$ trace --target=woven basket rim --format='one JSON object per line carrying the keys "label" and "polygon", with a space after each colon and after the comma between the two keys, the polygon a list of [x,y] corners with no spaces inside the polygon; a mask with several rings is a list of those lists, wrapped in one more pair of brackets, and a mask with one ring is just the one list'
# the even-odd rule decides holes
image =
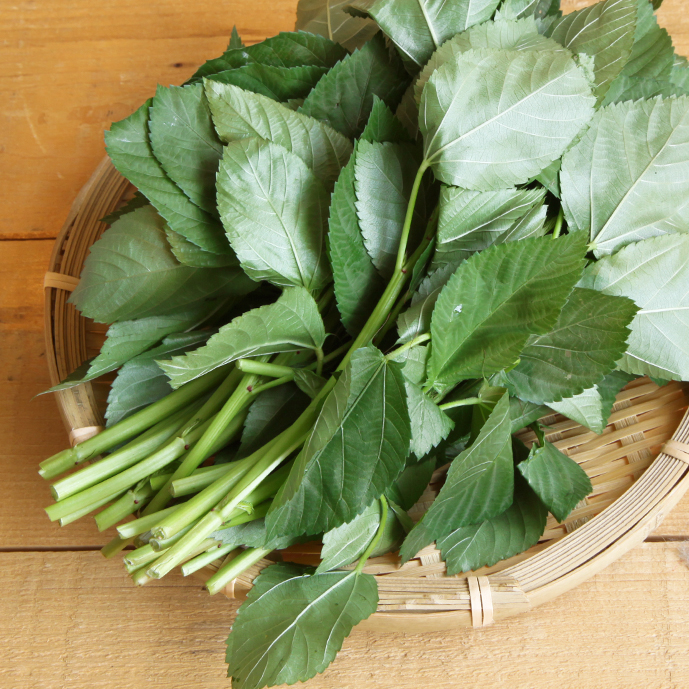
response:
{"label": "woven basket rim", "polygon": [[[461,609],[415,612],[377,612],[360,626],[379,631],[435,631],[463,626],[481,626],[524,611],[553,599],[599,572],[647,537],[689,489],[689,456],[663,449],[638,480],[610,505],[579,528],[551,543],[535,554],[499,572],[485,576],[447,577],[443,579],[454,597],[467,602]],[[86,358],[84,318],[72,307],[65,304],[70,286],[79,275],[89,248],[105,227],[99,220],[116,208],[128,187],[127,181],[119,174],[106,155],[76,198],[65,223],[55,241],[45,288],[45,323],[46,353],[51,384],[57,384],[65,374],[64,360],[80,363]],[[91,382],[56,393],[58,407],[68,432],[95,433],[102,425]],[[671,437],[679,443],[689,443],[689,413],[688,409]],[[54,316],[58,308],[65,312],[66,323]],[[389,583],[387,575],[377,576],[379,582]],[[233,585],[227,592],[232,595]]]}

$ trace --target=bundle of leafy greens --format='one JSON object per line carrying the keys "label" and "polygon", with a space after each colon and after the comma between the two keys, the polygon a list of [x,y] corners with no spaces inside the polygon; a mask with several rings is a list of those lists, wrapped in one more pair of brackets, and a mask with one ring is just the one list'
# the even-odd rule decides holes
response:
{"label": "bundle of leafy greens", "polygon": [[[236,687],[253,688],[306,680],[328,667],[351,628],[377,610],[377,580],[364,571],[367,558],[399,549],[404,562],[435,541],[450,574],[478,569],[523,551],[540,541],[548,512],[562,522],[592,488],[580,465],[545,440],[538,418],[555,411],[601,433],[620,389],[634,376],[689,381],[689,131],[689,68],[656,20],[649,0],[608,0],[563,17],[556,0],[386,0],[348,5],[338,0],[300,0],[297,28],[246,48],[235,32],[226,53],[204,64],[185,85],[164,88],[106,134],[107,150],[116,168],[139,189],[93,247],[71,301],[87,317],[110,325],[102,352],[57,387],[73,386],[119,368],[110,394],[105,431],[43,462],[40,474],[54,481],[49,517],[64,524],[96,510],[100,530],[118,524],[119,536],[103,550],[108,557],[126,548],[125,566],[139,585],[181,566],[185,575],[228,556],[206,585],[212,594],[272,552],[299,541],[322,539],[322,561],[316,570],[280,561],[263,569],[238,615],[228,645],[229,672]],[[444,484],[432,506],[415,525],[407,515],[437,468],[449,465]],[[529,425],[539,438],[529,450],[513,434]],[[101,453],[104,458],[66,474]]]}

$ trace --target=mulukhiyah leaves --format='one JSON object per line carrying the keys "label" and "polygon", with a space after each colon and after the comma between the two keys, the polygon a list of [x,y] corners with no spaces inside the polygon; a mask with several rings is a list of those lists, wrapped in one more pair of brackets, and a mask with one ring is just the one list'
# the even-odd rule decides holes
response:
{"label": "mulukhiyah leaves", "polygon": [[560,9],[560,0],[503,0],[495,19],[508,20],[513,20],[525,17],[533,17],[541,19],[545,17],[558,16]]}
{"label": "mulukhiyah leaves", "polygon": [[403,375],[399,364],[387,361],[377,349],[368,346],[355,352],[350,363],[327,398],[312,432],[294,466],[288,480],[278,494],[267,517],[270,533],[315,534],[329,530],[351,520],[384,491],[403,471],[409,450],[410,426]]}
{"label": "mulukhiyah leaves", "polygon": [[84,315],[97,321],[107,323],[169,314],[201,304],[219,303],[228,297],[244,295],[253,289],[251,283],[239,268],[208,269],[194,268],[180,264],[171,253],[165,234],[165,223],[150,206],[145,206],[123,216],[106,231],[86,259],[79,284],[69,299]]}
{"label": "mulukhiyah leaves", "polygon": [[487,21],[491,17],[501,0],[451,0],[447,2],[439,2],[435,0],[378,0],[368,9],[369,13],[395,44],[405,60],[418,68],[424,65],[435,51],[448,39],[476,24]]}
{"label": "mulukhiyah leaves", "polygon": [[590,127],[580,140],[564,157],[561,178],[563,200],[567,221],[572,228],[588,232],[597,257],[610,254],[627,244],[656,236],[689,232],[689,165],[687,159],[689,148],[689,97],[623,103],[607,107],[597,113]]}
{"label": "mulukhiyah leaves", "polygon": [[689,293],[686,287],[689,274],[689,237],[685,233],[652,238],[632,244],[619,251],[592,264],[584,273],[581,286],[617,296],[625,296],[634,301],[639,309],[630,327],[631,331],[626,352],[620,364],[623,370],[636,375],[649,375],[667,379],[684,380],[689,378],[689,347],[685,335],[689,322]]}
{"label": "mulukhiyah leaves", "polygon": [[306,289],[298,288],[287,288],[276,302],[247,312],[223,327],[209,339],[205,346],[187,355],[173,358],[168,362],[160,362],[160,366],[170,378],[175,388],[225,364],[240,358],[307,349],[317,349],[322,347],[325,340],[324,326],[316,304]]}
{"label": "mulukhiyah leaves", "polygon": [[297,14],[296,29],[322,35],[340,44],[349,50],[353,50],[360,47],[374,36],[378,29],[373,21],[359,17],[354,17],[344,10],[350,4],[350,0],[299,0],[297,7]]}
{"label": "mulukhiyah leaves", "polygon": [[243,689],[304,681],[323,671],[332,661],[352,627],[375,612],[378,600],[377,588],[374,576],[352,572],[333,572],[308,575],[293,565],[280,563],[265,569],[256,580],[234,623],[228,646],[228,675],[232,677],[233,686]]}
{"label": "mulukhiyah leaves", "polygon": [[206,92],[215,127],[221,140],[226,143],[253,137],[257,137],[278,144],[300,157],[322,182],[331,189],[337,179],[341,169],[347,163],[353,147],[346,138],[322,122],[296,112],[263,96],[247,92],[235,86],[223,84],[213,81],[206,81]]}
{"label": "mulukhiyah leaves", "polygon": [[374,97],[380,98],[391,108],[396,107],[406,87],[406,73],[400,61],[386,46],[382,36],[376,36],[362,47],[344,59],[330,71],[317,85],[305,100],[299,111],[327,123],[333,128],[349,138],[357,137],[363,129],[373,107]]}
{"label": "mulukhiyah leaves", "polygon": [[554,242],[548,238],[535,238],[491,247],[465,261],[442,290],[433,312],[431,330],[433,344],[428,369],[429,382],[439,390],[454,386],[461,380],[488,376],[514,364],[530,335],[545,334],[555,323],[561,309],[581,274],[585,249],[585,234],[575,233]]}
{"label": "mulukhiyah leaves", "polygon": [[533,445],[528,459],[518,464],[517,468],[543,503],[558,521],[564,521],[577,504],[587,496],[592,490],[591,482],[585,471],[572,459],[558,450],[555,446],[547,442],[541,447]]}
{"label": "mulukhiyah leaves", "polygon": [[608,295],[588,289],[575,288],[563,308],[553,329],[544,335],[532,336],[521,353],[519,364],[504,375],[505,384],[512,394],[523,400],[546,404],[577,395],[594,386],[615,368],[616,363],[625,351],[630,331],[628,327],[636,314],[638,309],[632,300],[622,297]]}
{"label": "mulukhiyah leaves", "polygon": [[593,114],[594,100],[586,74],[566,52],[472,50],[460,54],[433,73],[424,89],[420,109],[420,129],[423,135],[425,158],[441,182],[474,190],[488,190],[506,188],[529,181],[560,156]]}
{"label": "mulukhiyah leaves", "polygon": [[281,287],[300,285],[315,293],[328,282],[330,272],[325,249],[325,227],[328,209],[328,194],[324,185],[297,155],[278,145],[255,138],[237,140],[226,147],[218,176],[218,205],[221,218],[231,243],[246,273],[256,281],[267,280]]}

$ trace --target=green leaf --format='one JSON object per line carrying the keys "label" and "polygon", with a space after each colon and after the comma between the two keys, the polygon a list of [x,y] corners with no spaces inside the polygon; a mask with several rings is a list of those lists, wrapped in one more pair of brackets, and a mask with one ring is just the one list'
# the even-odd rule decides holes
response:
{"label": "green leaf", "polygon": [[108,428],[131,414],[163,397],[171,392],[169,381],[156,362],[161,359],[168,359],[173,355],[183,353],[200,345],[208,339],[210,332],[198,331],[167,336],[159,346],[130,360],[122,366],[111,386],[108,397],[108,404],[105,416]]}
{"label": "green leaf", "polygon": [[231,37],[228,46],[228,50],[239,49],[245,47],[238,33],[237,29],[235,24],[232,30]]}
{"label": "green leaf", "polygon": [[424,137],[425,157],[439,181],[473,190],[505,189],[528,181],[561,156],[580,130],[592,118],[594,101],[586,74],[565,51],[500,51],[472,50],[461,54],[434,72],[424,89],[420,110],[420,129]]}
{"label": "green leaf", "polygon": [[403,471],[410,444],[410,425],[402,372],[399,364],[387,361],[377,349],[370,346],[356,351],[326,400],[312,432],[294,466],[288,480],[278,494],[267,516],[270,533],[315,534],[329,530],[351,520],[384,491]]}
{"label": "green leaf", "polygon": [[297,7],[296,29],[322,35],[340,44],[349,50],[358,48],[371,39],[378,29],[374,21],[352,16],[343,10],[349,4],[351,0],[299,0]]}
{"label": "green leaf", "polygon": [[236,318],[213,335],[205,346],[185,356],[174,357],[168,362],[161,362],[161,367],[171,379],[172,386],[176,388],[221,366],[243,357],[253,357],[281,352],[321,348],[325,340],[325,330],[317,305],[306,289],[296,287],[286,289],[275,303],[256,308]]}
{"label": "green leaf", "polygon": [[397,480],[386,489],[385,494],[389,501],[399,504],[403,510],[409,510],[419,499],[429,484],[436,466],[435,456],[418,462],[412,457],[413,462],[409,463]]}
{"label": "green leaf", "polygon": [[689,345],[686,334],[689,323],[689,293],[686,288],[689,275],[689,235],[668,235],[635,243],[589,266],[582,277],[581,286],[618,296],[625,296],[633,300],[640,309],[632,323],[627,351],[619,367],[627,372],[638,375],[647,375],[676,380],[689,380]]}
{"label": "green leaf", "polygon": [[171,250],[177,260],[182,264],[193,267],[206,268],[220,268],[236,265],[236,258],[233,254],[217,254],[206,251],[191,242],[181,235],[167,228],[165,230],[167,239]]}
{"label": "green leaf", "polygon": [[546,442],[542,447],[532,446],[529,458],[516,466],[547,508],[559,522],[564,521],[578,503],[586,497],[593,489],[589,478],[584,470],[580,467],[578,463],[560,451],[550,443]]}
{"label": "green leaf", "polygon": [[149,205],[147,198],[137,190],[131,198],[118,208],[102,218],[100,221],[106,224],[111,224],[121,217],[139,208]]}
{"label": "green leaf", "polygon": [[437,546],[447,564],[447,574],[451,576],[464,572],[474,571],[484,566],[492,566],[498,562],[523,552],[537,543],[544,532],[547,519],[547,510],[534,492],[521,477],[515,477],[514,502],[505,512],[480,524],[459,528],[437,542]]}
{"label": "green leaf", "polygon": [[[416,149],[411,144],[377,143],[360,141],[357,150],[355,165],[356,208],[364,243],[374,265],[384,278],[389,279],[392,275],[396,260],[410,196],[420,162]],[[410,236],[410,246],[414,245],[425,228],[425,206],[417,200]]]}
{"label": "green leaf", "polygon": [[253,64],[275,67],[286,67],[313,66],[325,68],[331,68],[348,53],[343,47],[324,37],[301,31],[296,32],[282,32],[259,43],[239,49],[228,49],[221,57],[208,61],[198,69],[190,81],[198,81],[207,76]]}
{"label": "green leaf", "polygon": [[114,223],[91,248],[91,252],[85,262],[80,281],[69,300],[87,317],[104,323],[164,315],[202,304],[219,303],[229,296],[247,294],[254,286],[238,268],[207,269],[195,268],[178,263],[168,245],[165,233],[165,223],[151,207],[146,206],[127,214]]}
{"label": "green leaf", "polygon": [[[364,244],[356,209],[355,172],[356,150],[342,171],[333,192],[330,208],[328,244],[330,261],[333,272],[335,294],[342,321],[348,332],[354,336],[361,330],[385,288],[385,284],[372,262]],[[406,137],[404,130],[383,101],[374,96],[371,114],[360,139],[371,142],[402,142]]]}
{"label": "green leaf", "polygon": [[566,15],[558,20],[547,30],[547,35],[576,54],[584,54],[594,59],[595,93],[599,101],[604,97],[612,82],[622,71],[632,52],[636,22],[637,0],[606,0]]}
{"label": "green leaf", "polygon": [[112,125],[110,131],[105,132],[106,150],[117,170],[137,187],[140,192],[148,199],[168,223],[170,228],[198,246],[213,253],[233,255],[218,221],[192,203],[178,186],[168,177],[154,155],[149,138],[148,122],[151,100],[144,103],[137,111],[127,118]]}
{"label": "green leaf", "polygon": [[512,504],[514,483],[509,396],[505,392],[496,405],[473,444],[455,459],[449,469],[446,482],[435,500],[422,519],[410,533],[399,554],[403,562],[411,558],[425,545],[448,534],[458,528],[480,523],[501,514]]}
{"label": "green leaf", "polygon": [[609,295],[587,289],[575,288],[565,304],[553,329],[544,335],[532,336],[520,356],[520,362],[516,367],[503,374],[503,380],[510,393],[522,399],[536,403],[549,403],[579,394],[598,383],[615,368],[616,363],[625,351],[630,332],[629,326],[638,310],[634,302],[627,298]]}
{"label": "green leaf", "polygon": [[560,311],[581,274],[586,240],[584,233],[574,233],[554,241],[549,237],[530,239],[494,246],[467,259],[454,274],[439,296],[432,316],[431,331],[433,344],[428,369],[429,380],[439,391],[464,379],[486,377],[514,364],[530,335],[545,334],[554,326]]}
{"label": "green leaf", "polygon": [[293,566],[280,563],[267,568],[257,577],[245,603],[239,609],[230,638],[228,650],[228,676],[232,676],[232,685],[238,689],[258,689],[262,687],[306,681],[327,668],[340,649],[344,639],[355,625],[375,612],[378,601],[377,585],[374,576],[352,572],[335,572],[295,576]]}
{"label": "green leaf", "polygon": [[241,459],[250,455],[292,425],[306,408],[309,402],[307,396],[294,385],[288,384],[262,391],[251,405],[245,422],[237,455],[237,459]]}
{"label": "green leaf", "polygon": [[444,64],[455,59],[459,54],[475,49],[510,50],[514,51],[533,50],[542,50],[561,51],[562,47],[555,41],[539,34],[537,23],[533,17],[528,17],[515,21],[509,21],[485,22],[455,36],[447,41],[437,50],[433,54],[420,73],[415,83],[414,92],[416,100],[420,102],[423,89],[432,73]]}
{"label": "green leaf", "polygon": [[489,20],[499,4],[499,0],[451,0],[441,2],[437,0],[378,0],[369,9],[369,13],[395,44],[405,60],[418,69],[428,61],[433,53],[448,39],[472,26]]}
{"label": "green leaf", "polygon": [[201,84],[182,87],[172,86],[168,88],[158,86],[149,111],[150,120],[149,124],[151,145],[155,156],[171,180],[181,188],[191,201],[211,215],[216,215],[215,179],[222,152],[222,145],[215,132],[208,103]]}
{"label": "green leaf", "polygon": [[226,146],[218,175],[218,205],[221,217],[231,243],[246,273],[256,281],[265,279],[281,287],[300,285],[315,293],[328,282],[330,271],[325,253],[325,229],[329,200],[327,190],[315,175],[297,155],[275,144],[254,138],[237,140]]}
{"label": "green leaf", "polygon": [[419,108],[414,95],[415,91],[416,79],[405,91],[396,110],[395,115],[402,124],[408,133],[411,139],[417,140],[419,132]]}
{"label": "green leaf", "polygon": [[620,76],[611,86],[602,104],[604,106],[627,101],[646,100],[659,96],[666,98],[673,96],[689,95],[689,89],[684,88],[668,79],[657,79],[650,77],[632,77]]}
{"label": "green leaf", "polygon": [[217,540],[224,545],[233,547],[244,546],[251,548],[272,549],[282,549],[304,540],[290,536],[273,538],[269,540],[267,535],[265,519],[255,519],[235,526],[220,529],[212,533],[211,538]]}
{"label": "green leaf", "polygon": [[321,552],[321,562],[315,573],[325,572],[346,566],[357,560],[372,540],[376,533],[380,524],[380,501],[376,500],[351,521],[327,532],[323,538],[323,546]]}
{"label": "green leaf", "polygon": [[665,29],[660,28],[654,15],[652,5],[646,0],[638,0],[638,11],[636,29],[631,54],[621,73],[625,76],[630,76],[661,78],[670,74],[674,61],[674,52],[671,38]]}
{"label": "green leaf", "polygon": [[445,439],[452,429],[454,425],[451,419],[430,399],[423,392],[420,386],[407,380],[405,384],[407,395],[407,403],[411,424],[411,443],[410,448],[412,453],[419,457],[424,456]]}
{"label": "green leaf", "polygon": [[549,410],[547,406],[524,401],[517,398],[510,397],[511,433],[515,433],[548,414]]}
{"label": "green leaf", "polygon": [[442,185],[440,195],[440,211],[438,225],[438,239],[433,262],[434,268],[448,263],[456,266],[474,253],[495,244],[518,240],[542,233],[546,216],[545,189],[508,189],[485,192],[479,192]]}
{"label": "green leaf", "polygon": [[[500,20],[514,20],[526,17],[531,17],[542,18],[555,15],[556,17],[560,12],[560,0],[503,0],[498,12]],[[499,18],[496,13],[496,20]]]}
{"label": "green leaf", "polygon": [[679,56],[675,56],[675,62],[669,76],[670,81],[678,87],[686,91],[689,91],[689,63],[686,58]]}
{"label": "green leaf", "polygon": [[324,184],[331,189],[352,151],[352,145],[345,137],[318,120],[296,112],[263,96],[248,92],[234,86],[206,80],[206,92],[215,126],[222,141],[226,143],[251,137],[258,137],[279,145],[299,156]]}
{"label": "green leaf", "polygon": [[589,232],[596,257],[611,254],[625,245],[655,236],[689,231],[689,204],[685,201],[689,191],[689,160],[686,149],[689,138],[689,97],[623,103],[605,108],[596,114],[590,128],[564,157],[561,177],[563,205],[568,224],[571,228]]}
{"label": "green leaf", "polygon": [[410,308],[399,315],[397,323],[399,339],[399,343],[406,343],[429,331],[431,326],[431,318],[438,296],[455,271],[455,266],[451,264],[446,264],[427,275],[422,281],[417,291],[412,298]]}
{"label": "green leaf", "polygon": [[603,379],[600,383],[578,395],[549,405],[553,410],[588,428],[594,432],[600,434],[605,430],[617,395],[620,391],[633,377],[620,371],[614,371]]}
{"label": "green leaf", "polygon": [[310,398],[314,399],[327,382],[325,378],[307,369],[295,369],[294,374],[294,382],[297,387]]}
{"label": "green leaf", "polygon": [[374,96],[379,96],[389,107],[396,107],[407,85],[407,75],[399,59],[389,51],[381,35],[377,35],[360,49],[345,58],[326,74],[308,96],[299,111],[323,121],[350,139],[357,137],[362,131],[372,109]]}

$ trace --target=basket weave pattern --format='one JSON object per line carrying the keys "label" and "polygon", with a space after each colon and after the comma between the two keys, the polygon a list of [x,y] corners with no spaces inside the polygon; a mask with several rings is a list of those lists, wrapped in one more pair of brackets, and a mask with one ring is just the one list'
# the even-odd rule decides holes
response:
{"label": "basket weave pattern", "polygon": [[[380,600],[377,613],[362,625],[381,631],[400,630],[418,632],[465,626],[480,627],[538,605],[581,583],[646,538],[689,488],[689,449],[688,386],[676,382],[660,388],[645,377],[632,382],[619,394],[607,427],[600,436],[556,413],[543,419],[547,439],[585,468],[592,481],[594,492],[581,502],[562,525],[550,517],[540,542],[525,553],[472,573],[447,577],[445,565],[434,546],[427,547],[402,566],[396,553],[369,560],[364,570],[377,576]],[[45,325],[47,352],[51,381],[54,385],[101,349],[107,327],[84,318],[66,301],[76,284],[89,249],[107,226],[99,220],[120,205],[131,193],[131,187],[105,158],[80,193],[56,242],[45,282]],[[100,431],[109,383],[98,381],[56,393],[60,411],[73,445]],[[306,564],[316,564],[320,550],[318,542],[286,548],[278,557]],[[265,558],[227,586],[228,596],[243,597],[262,568],[273,562]],[[439,491],[444,472],[440,469],[409,515],[419,520]],[[536,438],[530,430],[519,435],[528,446]]]}

